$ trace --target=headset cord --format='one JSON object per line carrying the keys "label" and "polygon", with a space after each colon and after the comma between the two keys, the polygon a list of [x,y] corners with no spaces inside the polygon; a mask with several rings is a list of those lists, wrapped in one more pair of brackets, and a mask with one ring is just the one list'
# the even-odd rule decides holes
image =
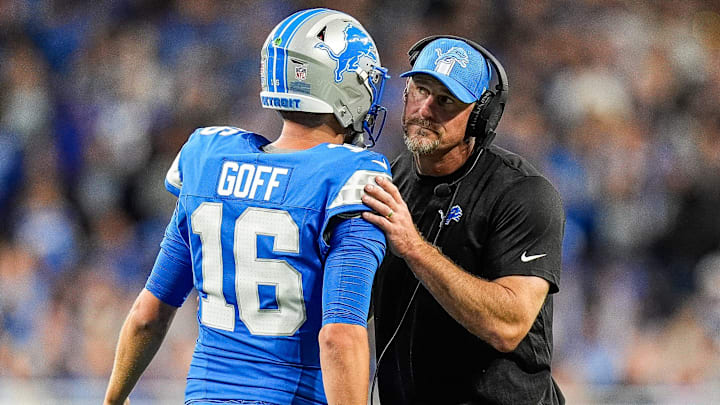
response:
{"label": "headset cord", "polygon": [[[374,405],[374,398],[373,396],[380,366],[382,359],[398,333],[410,309],[421,284],[420,280],[418,278],[416,285],[407,305],[396,328],[381,353],[378,357],[373,375],[372,383],[370,393],[370,405]],[[441,216],[437,232],[433,240],[432,245],[437,247],[436,243],[445,223],[445,218],[449,213],[450,209],[454,203],[462,181],[467,174],[458,180],[457,186],[453,194],[445,214]],[[473,169],[477,159],[476,160],[468,172]]]}
{"label": "headset cord", "polygon": [[420,285],[420,281],[418,280],[415,287],[408,304],[396,328],[385,347],[378,358],[375,369],[373,375],[372,384],[370,394],[370,405],[374,405],[374,397],[373,397],[375,386],[377,380],[379,369],[380,364],[385,354],[399,331],[402,324],[413,302],[415,296],[419,289]]}

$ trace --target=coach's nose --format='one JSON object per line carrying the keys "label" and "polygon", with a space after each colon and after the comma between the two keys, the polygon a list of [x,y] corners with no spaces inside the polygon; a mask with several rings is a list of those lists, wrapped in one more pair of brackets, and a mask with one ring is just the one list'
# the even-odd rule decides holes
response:
{"label": "coach's nose", "polygon": [[418,110],[418,114],[424,119],[432,119],[434,116],[434,107],[437,99],[433,95],[429,95],[419,102]]}

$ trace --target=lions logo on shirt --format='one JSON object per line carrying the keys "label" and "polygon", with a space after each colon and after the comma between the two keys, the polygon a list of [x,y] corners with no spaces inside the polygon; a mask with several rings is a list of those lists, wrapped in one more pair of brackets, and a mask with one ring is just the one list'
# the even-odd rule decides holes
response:
{"label": "lions logo on shirt", "polygon": [[459,222],[460,219],[463,214],[461,207],[458,205],[454,205],[450,210],[447,216],[445,216],[442,210],[438,210],[442,220],[443,218],[444,220],[444,225],[449,225],[451,221]]}
{"label": "lions logo on shirt", "polygon": [[341,83],[343,79],[343,74],[348,71],[353,71],[358,68],[360,59],[364,57],[368,58],[377,64],[378,60],[375,47],[368,35],[352,24],[348,24],[344,31],[345,35],[345,47],[341,52],[336,54],[327,44],[323,43],[316,44],[314,47],[325,50],[328,54],[337,64],[335,71],[335,83]]}

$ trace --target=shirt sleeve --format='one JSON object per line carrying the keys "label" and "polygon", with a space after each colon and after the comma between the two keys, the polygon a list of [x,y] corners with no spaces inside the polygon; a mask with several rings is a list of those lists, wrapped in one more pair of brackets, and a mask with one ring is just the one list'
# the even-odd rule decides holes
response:
{"label": "shirt sleeve", "polygon": [[179,308],[184,302],[193,287],[193,278],[190,248],[181,236],[179,229],[179,211],[177,207],[166,229],[155,264],[144,287],[163,302]]}
{"label": "shirt sleeve", "polygon": [[385,255],[386,243],[384,234],[380,229],[361,218],[341,219],[334,229],[330,241],[330,251],[325,265],[322,303],[323,313],[323,325],[330,323],[342,323],[366,326],[370,301],[371,289],[376,270]]}
{"label": "shirt sleeve", "polygon": [[559,291],[561,266],[562,242],[565,218],[561,199],[556,189],[543,176],[525,177],[515,183],[503,194],[494,207],[490,217],[492,230],[488,242],[489,264],[491,279],[511,275],[528,275],[541,277],[550,283],[550,294]]}

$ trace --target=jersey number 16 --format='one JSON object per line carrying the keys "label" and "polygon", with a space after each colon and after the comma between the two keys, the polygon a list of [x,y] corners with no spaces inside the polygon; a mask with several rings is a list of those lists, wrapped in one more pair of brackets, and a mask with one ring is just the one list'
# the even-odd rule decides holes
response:
{"label": "jersey number 16", "polygon": [[[274,237],[273,251],[293,253],[299,253],[299,228],[288,212],[281,210],[250,207],[246,209],[235,221],[233,242],[234,264],[234,283],[239,317],[253,335],[292,336],[306,320],[301,273],[284,260],[274,259],[262,259],[257,257],[257,235],[265,235]],[[191,215],[192,232],[200,236],[202,259],[202,289],[207,295],[202,301],[200,309],[201,322],[210,327],[230,331],[235,331],[235,307],[226,301],[223,292],[223,266],[221,237],[222,203],[203,202]],[[260,307],[259,285],[275,286],[277,309],[264,309]]]}

